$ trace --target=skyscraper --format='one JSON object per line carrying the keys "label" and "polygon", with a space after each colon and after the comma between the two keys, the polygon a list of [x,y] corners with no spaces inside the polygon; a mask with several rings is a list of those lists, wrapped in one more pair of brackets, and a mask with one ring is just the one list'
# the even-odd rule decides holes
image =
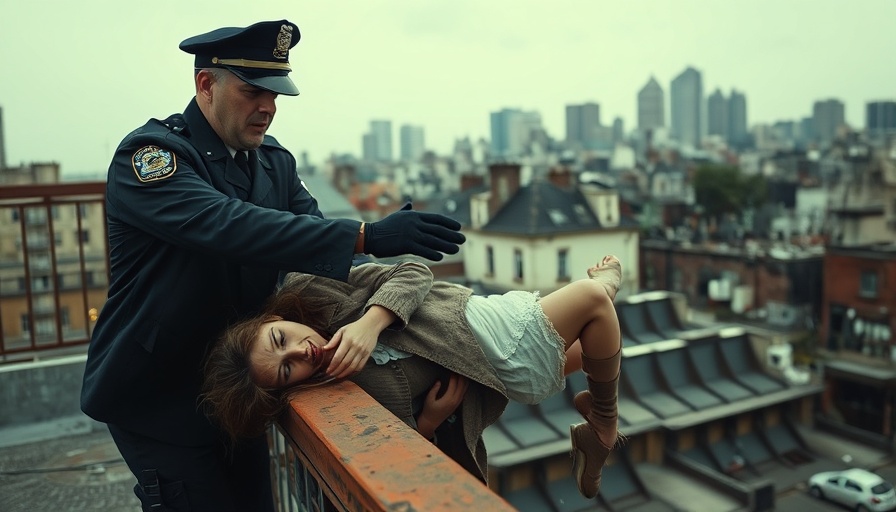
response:
{"label": "skyscraper", "polygon": [[836,137],[838,130],[845,122],[845,115],[844,104],[840,101],[836,99],[822,100],[816,101],[813,106],[813,122],[815,133],[815,139],[819,142],[823,144],[829,143]]}
{"label": "skyscraper", "polygon": [[509,109],[505,108],[500,111],[490,113],[491,145],[491,155],[498,158],[519,156],[528,150],[528,145],[534,134],[542,130],[541,116],[538,112],[532,111],[527,112],[517,109]]}
{"label": "skyscraper", "polygon": [[720,136],[724,140],[728,141],[728,101],[723,94],[721,90],[717,88],[714,93],[709,96],[707,100],[707,134]]}
{"label": "skyscraper", "polygon": [[614,144],[621,142],[625,139],[625,133],[624,122],[621,117],[615,117],[613,123],[612,127],[613,133],[613,140]]}
{"label": "skyscraper", "polygon": [[700,146],[702,136],[703,94],[701,73],[692,67],[689,67],[672,80],[670,90],[671,118],[671,126],[672,136],[682,144],[696,147]]}
{"label": "skyscraper", "polygon": [[638,112],[638,129],[644,131],[656,128],[661,128],[665,126],[665,113],[664,92],[662,88],[652,75],[646,85],[639,91],[637,96]]}
{"label": "skyscraper", "polygon": [[745,147],[748,143],[748,128],[746,104],[746,96],[733,88],[727,102],[727,139],[730,145],[736,147]]}
{"label": "skyscraper", "polygon": [[387,120],[372,120],[370,123],[370,131],[363,136],[363,150],[362,154],[364,159],[370,161],[392,161],[393,157],[392,128],[391,121]]}
{"label": "skyscraper", "polygon": [[896,101],[875,101],[866,103],[866,128],[870,137],[877,137],[896,134]]}
{"label": "skyscraper", "polygon": [[413,161],[421,158],[425,150],[425,146],[424,127],[405,124],[400,127],[400,159],[407,161]]}
{"label": "skyscraper", "polygon": [[566,105],[566,142],[575,145],[579,145],[586,148],[591,147],[596,134],[596,129],[601,126],[600,119],[600,106],[596,103],[591,102],[580,105]]}

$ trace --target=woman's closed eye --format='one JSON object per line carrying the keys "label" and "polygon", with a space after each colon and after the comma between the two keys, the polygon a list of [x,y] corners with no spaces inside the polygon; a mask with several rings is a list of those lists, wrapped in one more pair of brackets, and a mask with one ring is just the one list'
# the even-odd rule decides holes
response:
{"label": "woman's closed eye", "polygon": [[[275,347],[284,348],[286,341],[284,333],[280,330],[272,327],[270,333],[271,344]],[[290,370],[288,360],[284,360],[281,364],[278,372],[278,378],[282,384],[288,381]]]}

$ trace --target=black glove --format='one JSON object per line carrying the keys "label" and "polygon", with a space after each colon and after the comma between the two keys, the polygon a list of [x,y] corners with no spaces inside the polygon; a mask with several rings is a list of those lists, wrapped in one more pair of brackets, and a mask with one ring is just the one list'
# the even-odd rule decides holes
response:
{"label": "black glove", "polygon": [[379,221],[366,224],[364,246],[365,253],[380,257],[388,257],[409,254],[417,255],[437,262],[444,257],[441,253],[454,254],[459,251],[459,245],[465,241],[465,236],[459,232],[461,225],[455,220],[439,214],[418,212],[411,209],[411,204],[407,203],[402,209],[391,214]]}

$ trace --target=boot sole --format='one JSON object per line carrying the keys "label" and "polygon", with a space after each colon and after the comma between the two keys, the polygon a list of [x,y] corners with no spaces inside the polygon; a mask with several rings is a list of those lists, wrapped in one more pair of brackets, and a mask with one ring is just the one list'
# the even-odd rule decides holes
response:
{"label": "boot sole", "polygon": [[[601,469],[609,454],[609,450],[602,446],[599,442],[596,435],[587,423],[582,423],[577,425],[570,425],[570,435],[572,447],[573,471],[576,477],[576,482],[580,493],[587,498],[593,498],[599,493]],[[597,468],[596,476],[592,481],[588,469],[588,455],[589,451],[595,459],[602,457],[601,463]]]}

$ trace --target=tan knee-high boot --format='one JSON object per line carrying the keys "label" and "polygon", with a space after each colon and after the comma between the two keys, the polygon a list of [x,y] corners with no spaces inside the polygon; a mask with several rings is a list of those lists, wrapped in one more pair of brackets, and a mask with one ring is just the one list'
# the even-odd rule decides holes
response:
{"label": "tan knee-high boot", "polygon": [[617,402],[619,369],[622,354],[620,350],[608,359],[591,359],[582,354],[583,370],[587,375],[588,391],[582,391],[575,396],[575,406],[587,422],[571,426],[573,469],[580,493],[587,498],[593,498],[599,492],[602,469],[614,445],[606,446],[596,434],[611,428],[615,430],[618,416]]}

